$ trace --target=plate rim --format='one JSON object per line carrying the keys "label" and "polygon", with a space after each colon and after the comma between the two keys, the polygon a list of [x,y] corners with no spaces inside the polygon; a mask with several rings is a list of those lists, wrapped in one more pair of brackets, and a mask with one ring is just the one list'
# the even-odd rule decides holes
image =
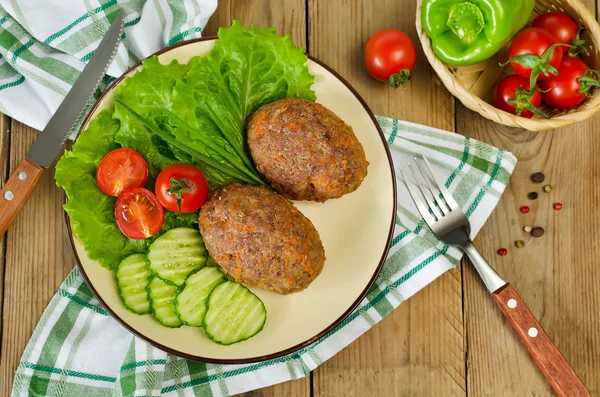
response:
{"label": "plate rim", "polygon": [[[83,266],[76,248],[69,215],[64,210],[64,220],[66,224],[70,243],[75,259],[76,264],[88,287],[105,310],[122,326],[128,331],[153,346],[170,354],[190,360],[214,364],[248,364],[271,360],[292,354],[314,343],[327,335],[346,319],[359,305],[366,296],[378,277],[382,269],[389,252],[394,230],[397,205],[397,194],[396,177],[390,150],[382,130],[373,113],[359,93],[338,73],[328,65],[314,57],[305,53],[307,58],[324,68],[347,87],[364,108],[374,124],[378,132],[386,154],[391,174],[393,198],[392,212],[386,244],[381,257],[373,275],[362,292],[344,313],[320,332],[303,342],[283,350],[266,355],[237,359],[220,359],[205,357],[187,353],[164,345],[142,334],[120,317],[108,306],[94,287]],[[76,138],[71,145],[76,141],[83,129],[90,121],[91,117],[107,94],[126,78],[130,73],[138,68],[145,60],[183,46],[205,41],[216,41],[218,36],[207,36],[180,42],[164,48],[141,60],[122,74],[113,82],[107,88],[100,96],[91,108],[81,124]],[[67,200],[66,195],[63,190],[63,205]]]}

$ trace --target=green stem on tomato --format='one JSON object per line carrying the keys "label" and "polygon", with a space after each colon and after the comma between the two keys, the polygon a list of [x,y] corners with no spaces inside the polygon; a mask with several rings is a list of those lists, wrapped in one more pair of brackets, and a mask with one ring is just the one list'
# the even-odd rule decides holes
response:
{"label": "green stem on tomato", "polygon": [[406,68],[404,68],[399,72],[391,75],[388,80],[389,85],[390,85],[395,88],[399,88],[401,86],[406,89],[406,82],[407,82],[411,79],[412,75],[410,70]]}
{"label": "green stem on tomato", "polygon": [[515,97],[508,99],[507,103],[511,104],[516,105],[515,113],[519,116],[522,112],[522,111],[526,109],[539,116],[545,118],[550,118],[544,112],[532,104],[530,100],[533,94],[537,92],[544,92],[538,88],[535,88],[529,91],[526,90],[522,87],[518,87],[515,92]]}
{"label": "green stem on tomato", "polygon": [[555,49],[560,46],[564,46],[573,47],[568,44],[556,43],[548,48],[542,55],[541,57],[531,54],[524,54],[518,55],[499,65],[503,67],[512,62],[517,63],[527,68],[531,69],[530,82],[530,87],[535,87],[539,74],[549,74],[558,75],[558,70],[548,63]]}
{"label": "green stem on tomato", "polygon": [[[591,96],[590,91],[593,87],[600,87],[600,71],[592,69],[588,69],[583,76],[582,76],[577,80],[580,84],[578,91],[587,97]],[[588,75],[591,74],[592,76]]]}
{"label": "green stem on tomato", "polygon": [[584,26],[580,26],[576,36],[574,40],[570,42],[571,47],[567,53],[568,56],[572,57],[576,57],[580,52],[585,55],[589,55],[589,52],[587,48],[585,48],[585,39],[582,39],[581,36],[586,29]]}
{"label": "green stem on tomato", "polygon": [[187,178],[182,178],[179,180],[173,177],[170,180],[170,187],[164,192],[175,196],[177,204],[178,212],[181,212],[182,193],[190,193],[195,191],[196,189],[193,183]]}

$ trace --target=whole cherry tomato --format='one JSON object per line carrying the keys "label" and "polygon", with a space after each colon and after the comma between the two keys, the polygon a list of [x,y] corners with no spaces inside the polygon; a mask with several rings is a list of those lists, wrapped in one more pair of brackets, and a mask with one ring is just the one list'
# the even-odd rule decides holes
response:
{"label": "whole cherry tomato", "polygon": [[511,75],[503,78],[499,81],[495,88],[492,102],[493,106],[509,113],[518,115],[525,118],[530,118],[539,111],[538,107],[541,105],[542,96],[540,92],[536,90],[531,96],[528,92],[530,88],[530,84],[529,79],[516,75]]}
{"label": "whole cherry tomato", "polygon": [[414,45],[408,36],[400,30],[392,29],[387,29],[376,33],[369,39],[366,45],[364,57],[367,69],[371,76],[380,81],[387,82],[397,89],[401,84],[404,88],[406,82],[411,79],[411,73],[416,61],[416,50]]}
{"label": "whole cherry tomato", "polygon": [[540,83],[541,89],[545,91],[542,95],[543,101],[554,108],[561,109],[567,109],[575,107],[582,103],[586,98],[592,88],[600,86],[598,79],[598,72],[591,70],[587,64],[578,58],[569,57],[565,57],[562,62],[558,70],[559,74],[541,82]]}
{"label": "whole cherry tomato", "polygon": [[551,48],[557,43],[550,33],[542,29],[533,27],[525,29],[515,37],[510,46],[509,51],[509,61],[511,66],[517,74],[523,77],[530,78],[533,72],[533,80],[543,80],[549,78],[551,74],[557,74],[557,70],[562,60],[562,51],[558,47]]}
{"label": "whole cherry tomato", "polygon": [[[547,12],[549,13],[542,14],[535,18],[531,24],[531,27],[542,28],[551,34],[556,42],[559,43],[573,45],[577,45],[579,29],[579,27],[572,18],[565,14],[557,12]],[[566,46],[560,46],[564,55],[571,49]]]}
{"label": "whole cherry tomato", "polygon": [[157,197],[162,206],[171,211],[176,212],[187,213],[196,211],[203,205],[207,198],[208,194],[208,184],[205,176],[200,169],[188,164],[174,164],[167,167],[161,171],[156,180],[155,189]]}

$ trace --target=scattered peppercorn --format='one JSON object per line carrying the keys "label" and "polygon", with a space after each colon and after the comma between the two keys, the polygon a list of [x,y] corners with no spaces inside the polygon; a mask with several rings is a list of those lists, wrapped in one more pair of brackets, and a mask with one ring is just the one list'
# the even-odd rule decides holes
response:
{"label": "scattered peppercorn", "polygon": [[527,233],[528,233],[532,231],[532,227],[530,226],[526,226],[522,229]]}
{"label": "scattered peppercorn", "polygon": [[528,197],[529,199],[534,200],[538,198],[538,193],[536,192],[530,192],[528,195]]}
{"label": "scattered peppercorn", "polygon": [[520,209],[521,212],[524,213],[528,213],[530,210],[531,209],[527,206],[522,206]]}
{"label": "scattered peppercorn", "polygon": [[515,246],[518,248],[523,248],[525,246],[525,242],[522,240],[519,240],[515,241]]}
{"label": "scattered peppercorn", "polygon": [[531,180],[535,183],[541,183],[545,180],[545,176],[543,173],[539,172],[538,172],[531,175]]}
{"label": "scattered peppercorn", "polygon": [[554,205],[554,209],[557,210],[561,210],[563,206],[562,205],[561,203],[555,203]]}
{"label": "scattered peppercorn", "polygon": [[548,184],[543,187],[544,192],[550,193],[553,189],[552,185],[550,185]]}
{"label": "scattered peppercorn", "polygon": [[531,235],[536,238],[542,237],[544,235],[545,231],[542,227],[536,227],[531,230]]}
{"label": "scattered peppercorn", "polygon": [[503,248],[500,248],[497,252],[500,256],[504,256],[508,254],[507,249]]}

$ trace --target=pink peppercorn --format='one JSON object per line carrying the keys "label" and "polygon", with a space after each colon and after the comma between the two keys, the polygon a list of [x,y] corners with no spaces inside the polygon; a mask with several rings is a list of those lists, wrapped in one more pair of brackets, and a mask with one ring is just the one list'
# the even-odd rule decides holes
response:
{"label": "pink peppercorn", "polygon": [[496,252],[501,256],[506,256],[508,252],[507,253],[507,249],[503,248],[501,248]]}
{"label": "pink peppercorn", "polygon": [[554,209],[557,210],[561,210],[563,206],[562,205],[561,203],[555,203],[554,205]]}
{"label": "pink peppercorn", "polygon": [[528,213],[530,210],[531,209],[527,206],[522,206],[520,209],[521,212],[524,213]]}

